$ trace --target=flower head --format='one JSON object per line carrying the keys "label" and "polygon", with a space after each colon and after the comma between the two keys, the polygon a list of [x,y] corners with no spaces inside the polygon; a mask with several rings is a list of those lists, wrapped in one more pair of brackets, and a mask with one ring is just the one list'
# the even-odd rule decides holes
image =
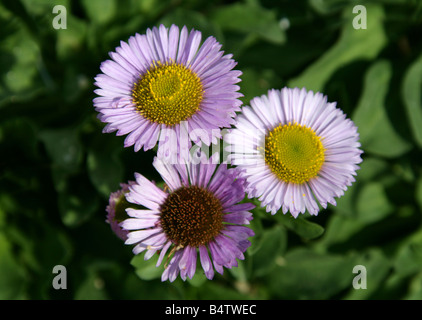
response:
{"label": "flower head", "polygon": [[118,190],[110,194],[109,203],[106,208],[107,215],[106,218],[106,222],[109,223],[112,230],[117,236],[123,240],[127,240],[127,231],[122,229],[119,224],[128,217],[126,213],[126,209],[131,205],[126,201],[125,195],[129,190],[129,185],[131,185],[135,182],[131,181],[128,184],[124,183],[120,184],[121,189]]}
{"label": "flower head", "polygon": [[244,179],[240,178],[238,169],[228,169],[226,165],[205,164],[171,165],[156,158],[153,164],[162,177],[166,184],[166,191],[159,188],[140,174],[135,174],[136,183],[129,187],[129,192],[126,196],[127,201],[131,203],[144,206],[143,210],[127,209],[127,214],[131,217],[120,223],[123,229],[129,231],[125,244],[135,244],[133,251],[135,255],[145,251],[145,259],[151,258],[155,253],[159,253],[157,268],[161,263],[167,254],[165,269],[162,275],[162,281],[168,280],[174,281],[178,275],[184,280],[188,277],[192,278],[195,273],[198,253],[202,268],[207,278],[212,279],[214,275],[214,269],[219,273],[223,274],[223,267],[230,268],[237,265],[237,259],[244,260],[243,254],[250,245],[247,238],[254,235],[253,231],[242,225],[252,220],[252,214],[248,211],[255,207],[250,203],[239,203],[245,197],[244,184]]}
{"label": "flower head", "polygon": [[241,71],[232,70],[236,64],[231,55],[224,55],[220,45],[214,37],[208,37],[201,46],[201,32],[193,30],[189,32],[185,26],[181,30],[173,24],[169,29],[160,24],[159,28],[147,29],[146,34],[129,37],[128,43],[122,42],[115,52],[110,53],[111,60],[104,61],[100,68],[103,73],[96,76],[97,96],[93,101],[100,120],[107,123],[103,131],[109,133],[117,130],[117,135],[127,135],[124,143],[125,147],[134,145],[135,151],[152,149],[159,142],[159,152],[164,156],[174,153],[178,154],[190,147],[190,139],[196,143],[203,142],[207,145],[221,137],[219,129],[230,127],[234,122],[235,111],[240,111],[241,101],[237,99],[242,96],[236,83],[240,81]]}
{"label": "flower head", "polygon": [[320,93],[304,90],[285,88],[281,90],[270,90],[268,94],[252,99],[250,106],[242,108],[242,113],[238,116],[236,127],[224,136],[229,145],[231,162],[242,170],[242,175],[247,181],[247,192],[249,197],[259,197],[261,204],[274,215],[281,207],[285,214],[288,210],[295,217],[307,210],[311,215],[316,215],[319,210],[318,203],[326,209],[327,203],[336,204],[335,197],[341,197],[355,179],[357,164],[362,162],[358,131],[355,125],[340,109],[336,108],[336,103],[328,103],[327,98]]}

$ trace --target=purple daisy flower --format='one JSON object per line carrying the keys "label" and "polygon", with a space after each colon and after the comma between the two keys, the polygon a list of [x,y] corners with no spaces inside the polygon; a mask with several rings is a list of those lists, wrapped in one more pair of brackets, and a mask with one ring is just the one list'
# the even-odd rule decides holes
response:
{"label": "purple daisy flower", "polygon": [[280,90],[270,90],[268,94],[252,99],[249,107],[242,108],[242,112],[237,118],[236,127],[225,135],[225,141],[229,144],[230,160],[242,170],[242,175],[247,181],[246,191],[249,197],[259,197],[262,206],[266,206],[266,211],[275,214],[281,207],[284,214],[288,211],[295,217],[307,210],[312,215],[317,215],[319,208],[318,203],[325,209],[328,203],[336,205],[335,197],[341,197],[355,179],[357,164],[362,162],[358,131],[354,124],[340,109],[336,108],[336,103],[328,103],[325,95],[304,90],[284,88]]}
{"label": "purple daisy flower", "polygon": [[251,245],[247,238],[253,236],[254,232],[242,224],[249,224],[253,214],[248,211],[256,207],[250,203],[239,203],[245,197],[244,184],[244,179],[240,178],[238,169],[228,169],[226,165],[204,164],[172,165],[155,158],[153,164],[167,185],[166,192],[136,172],[136,184],[129,187],[129,192],[126,196],[128,202],[144,206],[144,210],[127,209],[127,213],[130,217],[121,223],[122,228],[129,231],[128,238],[125,243],[130,245],[134,244],[133,253],[138,254],[145,251],[145,260],[149,259],[156,253],[160,254],[156,265],[158,268],[167,254],[165,269],[161,277],[162,281],[174,281],[178,275],[185,281],[187,277],[192,278],[196,270],[198,252],[202,268],[207,278],[212,279],[214,275],[214,270],[223,275],[223,267],[230,268],[238,265],[237,259],[243,260],[245,251]]}
{"label": "purple daisy flower", "polygon": [[120,239],[125,240],[127,239],[127,231],[122,229],[119,224],[128,217],[125,210],[130,206],[125,197],[125,194],[129,192],[129,186],[135,183],[131,180],[128,184],[124,183],[120,184],[121,189],[115,192],[111,193],[109,199],[109,203],[106,208],[107,215],[106,218],[106,222],[109,223],[112,230]]}
{"label": "purple daisy flower", "polygon": [[125,147],[134,145],[135,151],[152,149],[158,141],[161,157],[179,153],[190,147],[187,137],[197,143],[201,141],[208,145],[221,137],[219,128],[229,128],[234,122],[235,112],[240,110],[241,103],[238,83],[241,72],[233,69],[236,64],[231,54],[224,55],[220,45],[214,37],[208,37],[201,46],[201,32],[194,30],[188,31],[185,26],[181,30],[173,24],[169,29],[162,25],[147,30],[145,35],[137,34],[129,38],[128,43],[122,41],[116,51],[109,53],[111,60],[104,61],[100,67],[102,73],[95,77],[95,85],[100,88],[94,91],[99,96],[93,100],[95,108],[99,113],[98,118],[106,124],[102,132],[110,133],[117,130],[117,135],[127,135],[124,143]]}

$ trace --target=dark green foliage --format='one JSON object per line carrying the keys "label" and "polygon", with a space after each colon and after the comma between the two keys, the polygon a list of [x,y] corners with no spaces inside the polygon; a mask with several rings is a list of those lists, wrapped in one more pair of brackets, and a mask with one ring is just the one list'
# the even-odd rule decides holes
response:
{"label": "dark green foliage", "polygon": [[[422,299],[422,41],[422,4],[417,0],[367,0],[367,29],[356,30],[352,26],[354,1],[338,0],[323,1],[253,0],[238,1],[150,0],[54,0],[4,0],[0,7],[0,299],[382,299]],[[133,180],[136,171],[160,183],[160,178],[152,167],[153,151],[134,153],[132,148],[123,148],[123,137],[103,133],[92,104],[95,76],[100,72],[99,66],[121,41],[161,23],[187,25],[203,32],[204,39],[212,34],[238,62],[236,69],[243,71],[241,89],[245,105],[255,96],[266,94],[268,89],[297,86],[324,93],[350,116],[359,128],[364,159],[355,182],[336,203],[312,218],[307,214],[295,219],[281,213],[272,216],[257,205],[251,225],[256,235],[238,268],[227,270],[210,282],[199,270],[192,280],[160,283],[161,268],[155,268],[155,261],[144,261],[142,254],[134,258],[130,248],[114,235],[105,221],[105,209],[109,194],[119,188],[119,183]],[[52,286],[54,265],[64,265],[67,269],[67,290],[55,290]],[[352,287],[354,265],[367,267],[367,290],[357,290]],[[60,4],[67,8],[67,29],[54,29],[52,8]]]}

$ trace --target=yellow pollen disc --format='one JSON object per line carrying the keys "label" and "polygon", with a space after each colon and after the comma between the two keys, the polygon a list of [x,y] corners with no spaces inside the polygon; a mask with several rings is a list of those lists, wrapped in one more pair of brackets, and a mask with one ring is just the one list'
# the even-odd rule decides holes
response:
{"label": "yellow pollen disc", "polygon": [[288,183],[292,183],[301,184],[306,182],[317,175],[325,159],[324,154],[325,150],[320,139],[311,128],[294,123],[295,124],[290,124],[280,125],[272,130],[265,136],[265,161],[275,175],[282,180]]}
{"label": "yellow pollen disc", "polygon": [[186,120],[198,111],[203,97],[203,91],[202,84],[199,77],[187,67],[181,64],[170,62],[163,64],[159,61],[153,63],[150,68],[134,85],[132,92],[133,101],[136,105],[138,110],[144,117],[152,122],[171,126]]}

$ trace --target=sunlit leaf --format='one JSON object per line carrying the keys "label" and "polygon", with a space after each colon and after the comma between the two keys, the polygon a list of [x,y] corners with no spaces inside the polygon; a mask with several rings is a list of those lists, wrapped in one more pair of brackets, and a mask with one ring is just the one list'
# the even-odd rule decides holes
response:
{"label": "sunlit leaf", "polygon": [[326,232],[317,245],[324,248],[329,247],[335,244],[341,243],[346,241],[366,225],[362,221],[357,219],[353,216],[344,216],[338,214],[331,216],[326,228]]}
{"label": "sunlit leaf", "polygon": [[81,1],[91,21],[96,22],[94,23],[104,24],[110,21],[115,15],[117,7],[117,0],[83,0]]}
{"label": "sunlit leaf", "polygon": [[157,259],[158,261],[158,254],[147,260],[144,259],[144,255],[143,253],[134,256],[131,261],[131,265],[135,268],[135,271],[138,277],[143,280],[151,280],[160,278],[164,270],[163,263],[165,263],[164,260],[160,266],[156,267]]}
{"label": "sunlit leaf", "polygon": [[308,90],[321,91],[326,83],[336,70],[344,66],[353,61],[361,59],[371,60],[376,57],[386,44],[387,40],[382,22],[384,15],[382,7],[374,5],[367,4],[367,29],[354,30],[352,22],[355,15],[353,14],[352,7],[345,7],[343,14],[344,23],[341,35],[337,43],[327,51],[315,62],[297,77],[289,81],[289,87],[304,87]]}
{"label": "sunlit leaf", "polygon": [[37,77],[38,73],[37,67],[39,67],[39,56],[40,52],[37,44],[26,29],[21,25],[17,25],[17,31],[4,37],[0,45],[0,69],[1,73],[0,82],[0,101],[7,97],[15,101],[23,100],[27,94],[29,95],[44,87]]}
{"label": "sunlit leaf", "polygon": [[408,238],[401,242],[400,248],[395,259],[394,264],[394,268],[397,275],[403,276],[407,276],[411,274],[415,273],[421,270],[422,260],[422,232],[421,230],[409,236]]}
{"label": "sunlit leaf", "polygon": [[20,299],[24,298],[23,293],[25,282],[25,274],[23,269],[16,260],[13,254],[11,245],[7,239],[6,236],[0,233],[0,300],[13,299]]}
{"label": "sunlit leaf", "polygon": [[417,181],[416,188],[416,199],[419,206],[422,211],[422,178],[421,178]]}
{"label": "sunlit leaf", "polygon": [[372,65],[365,77],[364,90],[352,118],[358,128],[361,143],[364,150],[375,154],[387,157],[397,157],[409,150],[411,146],[409,143],[396,133],[386,112],[385,107],[385,100],[389,87],[392,74],[391,64],[388,61],[382,60]]}
{"label": "sunlit leaf", "polygon": [[280,27],[274,11],[266,9],[256,4],[249,2],[245,3],[237,3],[222,7],[215,11],[212,15],[211,19],[223,29],[227,30],[240,32],[248,34],[255,34],[268,41],[279,44],[285,42],[285,36],[283,31]]}
{"label": "sunlit leaf", "polygon": [[411,129],[412,129],[413,135],[419,147],[422,147],[422,96],[421,92],[422,84],[422,54],[409,68],[406,73],[403,81],[402,92],[404,104],[406,108]]}
{"label": "sunlit leaf", "polygon": [[312,7],[320,13],[323,14],[328,14],[332,13],[341,9],[345,6],[346,2],[342,0],[310,0],[309,3]]}
{"label": "sunlit leaf", "polygon": [[87,26],[86,22],[75,17],[69,14],[67,20],[67,28],[57,30],[57,54],[59,59],[63,61],[71,58],[75,55],[79,54],[83,49],[84,43],[87,33]]}
{"label": "sunlit leaf", "polygon": [[305,239],[312,239],[316,238],[320,236],[324,233],[324,228],[318,224],[310,221],[306,219],[299,216],[297,219],[293,218],[290,214],[283,215],[282,212],[278,212],[275,216],[276,220],[278,221],[288,229],[296,233],[301,237]]}
{"label": "sunlit leaf", "polygon": [[390,203],[383,187],[380,183],[373,182],[365,185],[359,192],[357,199],[357,218],[363,222],[367,223],[371,223],[375,221],[379,220],[383,218],[387,215],[392,212],[393,207]]}
{"label": "sunlit leaf", "polygon": [[103,300],[109,298],[105,290],[104,283],[103,279],[94,271],[90,271],[86,276],[82,283],[76,291],[75,296],[75,300]]}
{"label": "sunlit leaf", "polygon": [[408,294],[404,297],[404,300],[422,300],[422,273],[421,271],[418,275],[411,279],[409,290]]}
{"label": "sunlit leaf", "polygon": [[[361,257],[356,259],[356,264],[364,267],[365,274],[361,274],[361,281],[365,281],[366,287],[365,289],[352,288],[349,292],[345,299],[355,300],[362,299],[370,299],[371,295],[382,287],[383,282],[388,274],[391,270],[392,264],[386,255],[379,249],[372,249],[367,252],[364,252]],[[358,276],[357,272],[354,276]]]}
{"label": "sunlit leaf", "polygon": [[388,169],[388,165],[386,161],[377,158],[369,157],[365,157],[365,161],[363,161],[360,165],[359,164],[360,168],[357,173],[357,177],[358,181],[370,181],[375,178],[386,170]]}
{"label": "sunlit leaf", "polygon": [[[221,42],[223,37],[220,30],[208,19],[206,17],[203,13],[196,11],[186,9],[182,7],[177,7],[162,18],[161,18],[159,22],[167,26],[171,26],[173,24],[178,25],[180,29],[185,25],[189,30],[191,29],[200,30],[202,34],[202,41],[205,41],[206,37],[211,36],[216,37],[217,41]],[[163,3],[163,1],[159,1],[157,2]]]}
{"label": "sunlit leaf", "polygon": [[259,242],[259,247],[254,249],[256,250],[251,259],[253,259],[254,274],[257,276],[260,276],[265,274],[272,270],[275,266],[277,257],[283,255],[285,250],[287,246],[287,235],[285,229],[277,225],[272,228],[264,231],[259,239],[254,239],[254,242]]}
{"label": "sunlit leaf", "polygon": [[284,264],[274,269],[269,278],[269,284],[275,294],[278,298],[303,299],[325,299],[347,288],[352,286],[352,270],[356,263],[356,257],[352,255],[339,255],[319,254],[304,248],[293,250],[286,254]]}

